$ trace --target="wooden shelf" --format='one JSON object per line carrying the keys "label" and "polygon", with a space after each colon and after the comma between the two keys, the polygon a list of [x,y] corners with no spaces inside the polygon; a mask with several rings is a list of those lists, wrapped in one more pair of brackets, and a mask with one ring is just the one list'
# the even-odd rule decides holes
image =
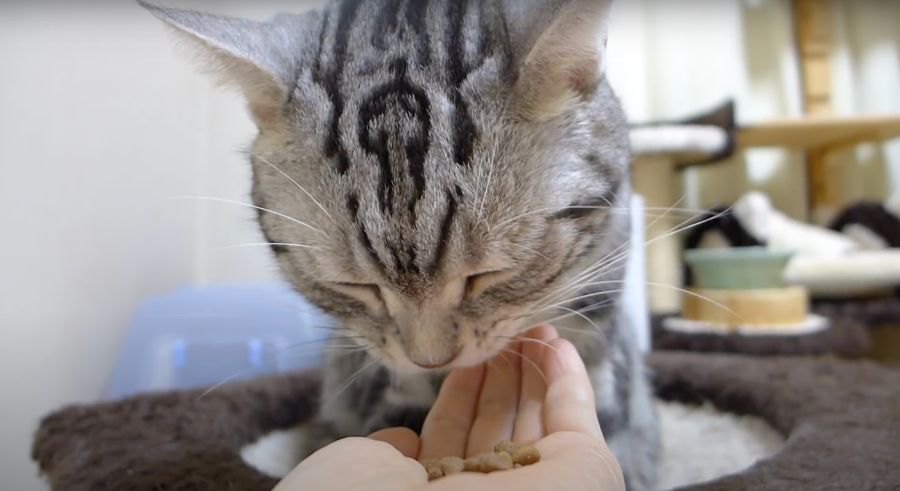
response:
{"label": "wooden shelf", "polygon": [[851,117],[811,117],[800,119],[775,121],[744,127],[738,130],[738,144],[742,149],[758,147],[784,147],[808,151],[833,151],[863,143],[872,142],[876,143],[900,137],[900,115],[874,115]]}

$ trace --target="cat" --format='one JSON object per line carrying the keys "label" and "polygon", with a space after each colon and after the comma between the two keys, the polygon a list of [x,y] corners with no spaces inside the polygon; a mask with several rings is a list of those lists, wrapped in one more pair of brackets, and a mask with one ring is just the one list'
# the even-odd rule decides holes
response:
{"label": "cat", "polygon": [[338,0],[319,10],[256,22],[143,4],[198,47],[225,81],[239,86],[260,132],[252,146],[253,198],[263,232],[287,281],[301,294],[338,321],[328,355],[319,418],[313,425],[310,452],[342,436],[367,434],[381,428],[404,425],[418,431],[446,373],[451,368],[479,364],[498,354],[512,339],[540,321],[552,321],[578,349],[590,371],[597,398],[598,417],[610,445],[621,463],[629,489],[652,488],[658,452],[658,433],[651,392],[633,334],[619,306],[629,234],[630,154],[624,113],[604,74],[608,1],[595,0]]}
{"label": "cat", "polygon": [[861,201],[850,205],[832,220],[829,226],[830,229],[852,237],[867,249],[873,249],[896,248],[900,247],[900,218],[882,203],[867,201]]}

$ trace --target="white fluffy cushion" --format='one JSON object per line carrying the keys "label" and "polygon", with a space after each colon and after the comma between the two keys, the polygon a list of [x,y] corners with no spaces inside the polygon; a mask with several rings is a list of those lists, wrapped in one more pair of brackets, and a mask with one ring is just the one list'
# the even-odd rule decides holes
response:
{"label": "white fluffy cushion", "polygon": [[900,249],[891,249],[881,251],[864,251],[856,252],[839,257],[820,257],[808,255],[798,255],[791,260],[785,273],[785,278],[788,283],[807,287],[815,297],[849,297],[873,293],[900,286]]}
{"label": "white fluffy cushion", "polygon": [[758,192],[751,192],[743,196],[733,207],[733,212],[745,229],[752,235],[772,249],[791,251],[798,256],[822,256],[831,257],[840,256],[860,249],[859,243],[839,233],[791,219],[773,207],[771,202],[767,196]]}

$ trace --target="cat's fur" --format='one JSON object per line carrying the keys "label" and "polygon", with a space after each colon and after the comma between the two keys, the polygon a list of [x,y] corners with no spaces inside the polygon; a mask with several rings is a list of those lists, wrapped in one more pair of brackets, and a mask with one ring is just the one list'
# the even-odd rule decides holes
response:
{"label": "cat's fur", "polygon": [[860,229],[867,231],[862,233],[874,238],[869,242],[874,242],[872,248],[900,248],[900,218],[881,203],[863,201],[851,205],[844,209],[831,223],[829,229],[852,236],[856,228],[856,234],[860,234]]}
{"label": "cat's fur", "polygon": [[[401,423],[418,430],[447,368],[479,363],[494,355],[531,324],[551,318],[577,346],[592,374],[602,427],[625,472],[629,488],[646,489],[652,484],[658,445],[656,424],[642,362],[619,307],[629,231],[628,136],[624,116],[603,72],[607,2],[599,0],[345,0],[303,15],[282,15],[265,24],[145,5],[208,52],[226,79],[242,87],[260,132],[252,148],[253,196],[263,230],[286,277],[298,291],[341,322],[327,364],[317,446],[343,435],[359,435]],[[350,352],[338,348],[352,342],[366,350]]]}

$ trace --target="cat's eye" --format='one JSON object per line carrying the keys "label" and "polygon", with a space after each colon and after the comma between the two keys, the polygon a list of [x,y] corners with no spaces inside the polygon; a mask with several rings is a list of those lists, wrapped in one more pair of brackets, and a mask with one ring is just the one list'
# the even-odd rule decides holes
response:
{"label": "cat's eye", "polygon": [[475,299],[490,288],[503,283],[510,279],[514,274],[514,270],[494,270],[480,273],[468,276],[466,280],[465,293],[465,299],[470,300]]}
{"label": "cat's eye", "polygon": [[372,284],[354,283],[332,282],[327,285],[338,292],[351,297],[362,302],[373,311],[380,312],[386,308],[381,289],[378,285]]}

